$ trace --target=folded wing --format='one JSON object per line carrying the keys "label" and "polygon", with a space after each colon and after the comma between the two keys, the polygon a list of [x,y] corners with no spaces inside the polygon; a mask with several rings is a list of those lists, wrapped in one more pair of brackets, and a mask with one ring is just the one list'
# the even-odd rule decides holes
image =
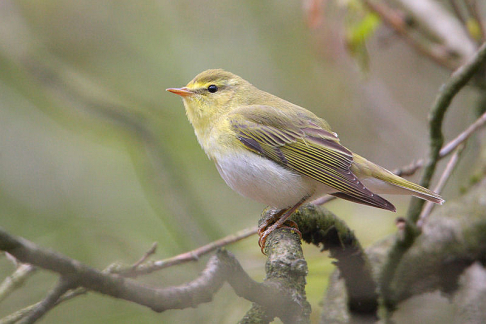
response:
{"label": "folded wing", "polygon": [[[273,161],[284,167],[302,175],[307,176],[332,188],[336,189],[335,196],[356,202],[384,209],[395,211],[395,207],[388,201],[367,189],[351,171],[351,165],[353,161],[353,154],[339,143],[337,135],[319,126],[319,123],[314,120],[300,116],[292,116],[292,113],[276,113],[276,109],[272,107],[259,105],[242,107],[232,112],[230,117],[231,125],[241,143],[249,150]],[[270,113],[265,113],[268,109]]]}

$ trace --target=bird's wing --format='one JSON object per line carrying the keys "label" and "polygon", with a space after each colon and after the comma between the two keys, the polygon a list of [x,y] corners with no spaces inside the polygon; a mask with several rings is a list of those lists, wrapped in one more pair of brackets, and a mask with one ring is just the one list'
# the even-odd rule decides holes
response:
{"label": "bird's wing", "polygon": [[323,123],[308,115],[298,115],[298,112],[287,112],[283,113],[272,107],[259,105],[253,106],[240,107],[228,115],[231,126],[240,142],[249,150],[299,174],[305,175],[330,187],[336,189],[335,196],[368,205],[389,210],[396,210],[391,203],[367,189],[351,171],[350,167],[353,162],[353,153],[341,145],[336,134],[322,127]]}

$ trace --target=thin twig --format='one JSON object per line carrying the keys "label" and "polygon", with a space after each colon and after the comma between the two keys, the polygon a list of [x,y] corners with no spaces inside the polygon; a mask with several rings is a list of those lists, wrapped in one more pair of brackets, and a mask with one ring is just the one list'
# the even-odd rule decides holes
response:
{"label": "thin twig", "polygon": [[[439,153],[438,160],[440,160],[447,156],[451,153],[458,147],[462,144],[472,135],[478,130],[486,124],[486,111],[474,122],[456,137],[452,140],[442,147]],[[400,176],[406,176],[413,175],[418,169],[422,168],[425,163],[425,159],[419,159],[409,165],[392,171],[394,173]]]}
{"label": "thin twig", "polygon": [[72,287],[72,280],[66,277],[62,276],[59,280],[58,284],[48,293],[46,297],[31,310],[32,311],[20,321],[19,324],[30,324],[34,323],[43,316],[51,309],[56,305],[60,297],[67,291]]}
{"label": "thin twig", "polygon": [[42,302],[37,303],[29,306],[10,314],[4,318],[0,319],[0,324],[14,324],[16,323],[26,316]]}
{"label": "thin twig", "polygon": [[411,176],[415,174],[418,170],[422,168],[424,164],[424,159],[420,159],[409,163],[411,164],[392,170],[391,172],[401,177]]}
{"label": "thin twig", "polygon": [[[12,324],[16,323],[26,316],[30,314],[33,310],[37,308],[41,305],[42,301],[31,305],[30,305],[7,316],[0,320],[0,324]],[[88,290],[82,287],[77,288],[68,291],[62,296],[58,299],[54,306],[56,306],[65,301],[69,300],[82,294],[86,294]]]}
{"label": "thin twig", "polygon": [[16,289],[22,286],[29,277],[33,274],[36,269],[35,267],[29,264],[20,264],[14,273],[6,278],[0,285],[0,302],[6,298],[12,292]]}
{"label": "thin twig", "polygon": [[324,195],[326,196],[322,196],[312,201],[311,200],[311,204],[318,206],[324,205],[325,204],[333,200],[337,199],[337,197],[328,195]]}
{"label": "thin twig", "polygon": [[131,268],[113,271],[116,273],[124,276],[125,277],[134,277],[139,275],[146,274],[165,268],[191,261],[198,261],[200,257],[213,251],[230,244],[234,243],[257,233],[258,229],[257,227],[247,228],[218,240],[217,240],[193,250],[178,255],[167,259],[150,262],[144,264],[140,264],[136,269]]}
{"label": "thin twig", "polygon": [[[434,189],[435,192],[440,194],[444,187],[447,181],[452,174],[459,160],[459,158],[465,146],[466,145],[460,145],[455,151],[453,155],[449,161],[438,182],[438,183]],[[424,207],[417,223],[417,228],[422,228],[423,224],[424,224],[426,219],[430,214],[436,204],[432,203],[433,202],[428,201]]]}
{"label": "thin twig", "polygon": [[[44,309],[50,309],[61,296],[68,290],[64,287],[72,288],[79,286],[110,296],[133,302],[150,308],[157,312],[161,312],[168,309],[180,309],[190,307],[194,307],[199,304],[210,301],[212,297],[232,272],[228,270],[228,264],[215,257],[211,258],[202,274],[195,280],[179,286],[163,288],[154,288],[117,275],[102,272],[87,266],[76,260],[67,257],[61,254],[42,248],[27,240],[12,235],[0,228],[0,250],[6,251],[10,253],[22,262],[31,264],[60,274],[64,279],[67,275],[74,281],[66,280],[68,284],[58,287],[50,293],[36,310],[40,315],[44,314]],[[25,320],[28,324],[27,318],[33,318],[29,315]]]}
{"label": "thin twig", "polygon": [[157,247],[157,242],[154,242],[149,250],[136,262],[132,265],[132,270],[136,270],[138,266],[139,266],[147,260],[151,255],[155,254]]}
{"label": "thin twig", "polygon": [[449,154],[456,149],[459,145],[463,143],[475,132],[480,128],[486,124],[486,111],[473,123],[469,127],[448,143],[440,149],[439,158],[441,158]]}

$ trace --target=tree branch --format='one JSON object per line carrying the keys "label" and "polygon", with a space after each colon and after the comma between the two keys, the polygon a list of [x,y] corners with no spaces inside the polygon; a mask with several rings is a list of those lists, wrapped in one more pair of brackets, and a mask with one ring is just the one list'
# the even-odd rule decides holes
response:
{"label": "tree branch", "polygon": [[[484,213],[486,190],[486,178],[472,187],[467,194],[454,201],[450,201],[441,208],[435,210],[424,225],[423,234],[416,239],[411,248],[407,250],[400,263],[391,282],[391,296],[394,305],[411,297],[438,291],[445,292],[451,303],[449,307],[458,311],[454,314],[462,313],[456,323],[484,323],[486,316],[484,305],[486,294],[486,283],[484,279],[473,278],[465,270],[470,271],[472,263],[480,267],[476,270],[484,271],[479,264],[485,265],[486,259],[486,220]],[[345,286],[337,271],[331,275],[327,292],[325,296],[321,323],[357,323],[350,319],[350,315],[347,310]],[[366,249],[366,253],[375,271],[379,271],[390,256],[389,252],[396,240],[407,233],[404,227],[409,226],[404,218],[398,225],[398,235],[391,235]],[[395,314],[402,315],[402,319],[410,318],[410,307],[399,308]],[[422,309],[428,305],[415,305],[413,309]],[[423,318],[415,320],[419,322],[424,322]],[[387,319],[383,318],[381,322],[385,323]],[[468,276],[465,287],[464,279]],[[484,273],[479,275],[484,278]]]}
{"label": "tree branch", "polygon": [[[289,239],[300,246],[300,241],[296,235],[285,230],[279,230],[269,237],[268,241],[272,247],[267,264],[267,277],[264,283],[255,282],[245,272],[234,256],[224,250],[219,250],[215,256],[211,257],[202,273],[197,279],[179,286],[163,288],[151,288],[119,275],[99,271],[53,251],[41,248],[26,240],[9,234],[0,227],[0,249],[6,251],[21,261],[59,273],[61,277],[60,283],[53,289],[43,301],[32,306],[27,311],[17,314],[16,318],[24,317],[23,323],[32,323],[43,315],[62,300],[70,298],[70,293],[65,294],[67,290],[77,287],[81,287],[149,307],[155,311],[160,312],[169,309],[180,309],[196,306],[201,303],[211,301],[213,296],[226,281],[232,286],[236,294],[257,304],[270,316],[281,318],[284,323],[305,323],[309,322],[310,307],[305,298],[305,278],[307,267],[300,251],[300,257],[288,252],[287,245]],[[245,235],[250,235],[253,230],[247,231]],[[78,290],[73,290],[74,296]]]}
{"label": "tree branch", "polygon": [[211,258],[206,268],[199,278],[183,286],[156,289],[148,287],[117,275],[102,272],[87,266],[77,261],[52,251],[41,248],[24,239],[15,237],[0,228],[0,249],[8,252],[21,261],[27,263],[65,275],[76,277],[76,285],[114,297],[134,302],[148,307],[159,312],[169,309],[191,307],[210,300],[213,293],[219,289],[223,283],[225,276],[220,274],[225,271],[220,265],[217,258]]}
{"label": "tree branch", "polygon": [[[252,307],[247,313],[240,323],[268,323],[278,316],[284,323],[309,323],[311,310],[310,305],[306,300],[305,289],[305,278],[307,274],[307,264],[303,256],[300,239],[299,235],[294,231],[287,228],[279,228],[269,234],[266,241],[265,248],[265,252],[268,258],[265,266],[266,272],[266,277],[263,284],[266,289],[273,287],[272,290],[277,289],[278,293],[273,295],[271,299],[264,298],[260,301],[253,303]],[[260,222],[267,218],[272,216],[272,210],[268,207],[263,213]],[[281,297],[285,299],[280,301]]]}
{"label": "tree branch", "polygon": [[331,257],[336,259],[335,265],[339,268],[340,274],[344,280],[348,299],[348,307],[351,314],[359,321],[370,320],[377,320],[378,299],[378,295],[376,290],[377,286],[372,274],[372,270],[367,257],[352,230],[349,229],[345,223],[328,210],[317,208],[311,203],[300,208],[291,218],[298,224],[304,241],[322,247],[322,250],[329,250]]}
{"label": "tree branch", "polygon": [[[453,98],[467,83],[476,73],[486,60],[486,43],[484,43],[471,59],[453,73],[448,81],[441,87],[433,105],[431,109],[429,121],[430,129],[430,142],[431,150],[429,160],[425,168],[420,184],[425,187],[429,187],[431,179],[435,171],[438,162],[440,158],[440,154],[444,139],[442,132],[442,125],[445,114]],[[397,239],[394,245],[390,250],[388,259],[382,270],[380,281],[380,287],[384,300],[385,305],[389,311],[395,308],[395,304],[392,298],[392,293],[390,284],[395,274],[396,269],[403,255],[410,247],[413,243],[415,239],[420,233],[415,226],[418,219],[424,203],[421,199],[413,198],[410,204],[407,216],[407,225],[403,238]]]}
{"label": "tree branch", "polygon": [[[454,97],[468,82],[476,73],[486,60],[486,43],[484,43],[468,62],[459,68],[453,73],[448,81],[441,87],[437,96],[431,109],[429,120],[430,134],[430,145],[431,149],[429,159],[420,182],[423,187],[429,187],[431,179],[435,171],[436,166],[440,156],[440,151],[442,147],[444,140],[442,132],[442,125],[445,114]],[[413,199],[408,212],[407,217],[411,222],[416,223],[423,205],[425,201],[417,199]]]}
{"label": "tree branch", "polygon": [[420,235],[402,257],[396,269],[391,285],[391,293],[390,297],[395,305],[399,302],[412,296],[439,289],[443,292],[450,293],[457,289],[460,276],[467,267],[477,261],[484,263],[486,259],[486,219],[484,215],[484,199],[486,191],[486,179],[475,186],[465,195],[456,201],[452,201],[432,214],[424,225],[423,230],[424,235]]}

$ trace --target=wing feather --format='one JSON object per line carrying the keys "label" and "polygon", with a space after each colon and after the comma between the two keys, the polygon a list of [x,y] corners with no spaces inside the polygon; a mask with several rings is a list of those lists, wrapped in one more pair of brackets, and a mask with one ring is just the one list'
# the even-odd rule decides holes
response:
{"label": "wing feather", "polygon": [[[386,200],[368,190],[352,172],[353,154],[339,143],[339,140],[335,134],[318,126],[317,123],[303,119],[285,120],[285,115],[279,115],[277,119],[269,119],[267,114],[263,114],[261,110],[270,109],[274,112],[275,108],[263,106],[251,107],[251,109],[243,107],[234,111],[231,119],[231,125],[241,143],[248,149],[264,157],[272,160],[282,166],[300,174],[307,176],[332,188],[336,189],[336,196],[349,200],[389,210],[395,210],[394,206]],[[295,120],[300,120],[299,124],[295,125]],[[256,108],[259,114],[252,113]]]}

